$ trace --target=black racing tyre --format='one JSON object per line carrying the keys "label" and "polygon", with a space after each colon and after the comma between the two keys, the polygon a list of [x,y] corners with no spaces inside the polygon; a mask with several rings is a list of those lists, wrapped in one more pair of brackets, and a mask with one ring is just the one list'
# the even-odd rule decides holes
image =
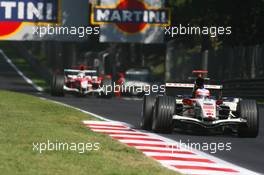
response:
{"label": "black racing tyre", "polygon": [[64,96],[64,89],[63,91],[64,83],[64,76],[62,75],[53,75],[52,81],[51,84],[51,94],[52,96],[56,96],[61,97],[59,96]]}
{"label": "black racing tyre", "polygon": [[175,99],[174,97],[166,96],[159,96],[156,101],[154,108],[153,116],[152,129],[154,132],[163,133],[171,133],[173,130],[173,116],[175,113],[175,105],[176,107]]}
{"label": "black racing tyre", "polygon": [[53,75],[51,80],[50,89],[51,95],[53,96],[55,92],[55,85],[56,79],[56,75]]}
{"label": "black racing tyre", "polygon": [[114,95],[114,88],[113,83],[111,79],[104,79],[102,82],[103,91],[101,96],[105,98],[112,98]]}
{"label": "black racing tyre", "polygon": [[153,109],[156,99],[156,95],[144,95],[142,110],[142,115],[140,125],[141,128],[147,130],[151,130],[152,126]]}
{"label": "black racing tyre", "polygon": [[238,127],[238,133],[239,137],[247,137],[254,138],[258,136],[259,126],[259,120],[258,109],[257,104],[255,100],[243,100],[239,102],[238,107],[238,113],[239,117],[240,117],[247,120],[246,127],[244,124],[242,127],[242,125]]}

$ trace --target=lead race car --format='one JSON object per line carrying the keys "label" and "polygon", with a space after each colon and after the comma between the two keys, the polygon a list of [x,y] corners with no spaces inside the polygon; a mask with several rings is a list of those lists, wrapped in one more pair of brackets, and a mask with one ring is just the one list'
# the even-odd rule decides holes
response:
{"label": "lead race car", "polygon": [[108,76],[104,77],[100,76],[99,75],[96,69],[90,69],[89,67],[85,66],[76,66],[78,67],[73,67],[70,69],[64,69],[64,73],[62,74],[57,74],[59,73],[54,74],[51,83],[51,95],[54,96],[64,96],[65,92],[78,94],[80,96],[84,96],[90,94],[95,94],[102,97],[112,97],[113,93],[107,89],[112,86],[112,81],[110,77]]}
{"label": "lead race car", "polygon": [[[257,104],[255,100],[249,100],[238,98],[232,98],[222,97],[222,93],[223,85],[213,85],[205,84],[205,81],[210,79],[206,78],[207,71],[193,71],[193,73],[197,75],[195,83],[191,84],[183,83],[166,83],[166,94],[162,95],[154,95],[144,96],[142,116],[141,122],[140,124],[142,129],[149,130],[160,133],[171,133],[175,127],[176,128],[185,129],[193,126],[197,128],[210,129],[225,131],[225,129],[230,129],[235,132],[241,137],[257,137],[259,128],[259,118]],[[172,91],[176,92],[186,89],[193,89],[191,95],[169,95]],[[217,92],[218,97],[212,95],[211,92]]]}

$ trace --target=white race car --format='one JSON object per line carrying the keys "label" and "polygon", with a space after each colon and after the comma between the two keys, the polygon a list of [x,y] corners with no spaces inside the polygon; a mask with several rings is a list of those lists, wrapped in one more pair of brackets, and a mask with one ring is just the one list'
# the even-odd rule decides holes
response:
{"label": "white race car", "polygon": [[107,91],[112,84],[112,82],[111,78],[99,76],[97,70],[92,69],[88,69],[88,67],[84,66],[78,66],[71,69],[64,69],[64,73],[63,75],[59,74],[54,74],[51,83],[51,95],[56,96],[64,96],[65,92],[79,94],[77,95],[84,96],[90,94],[95,94],[104,97],[112,97],[113,93],[109,91]]}
{"label": "white race car", "polygon": [[[205,80],[204,76],[208,71],[193,71],[199,75],[198,76],[194,84],[172,83],[166,83],[166,89],[173,90],[176,92],[180,89],[193,89],[192,94],[187,96],[183,95],[178,95],[172,96],[166,95],[154,95],[144,96],[141,125],[142,129],[150,130],[161,133],[171,133],[174,128],[178,128],[185,129],[191,126],[208,129],[218,129],[221,131],[225,131],[226,127],[233,130],[241,137],[257,137],[259,128],[259,117],[257,104],[255,100],[246,100],[238,98],[222,98],[221,95],[223,87],[222,85],[204,85]],[[216,91],[220,94],[218,98],[211,95],[209,90]]]}

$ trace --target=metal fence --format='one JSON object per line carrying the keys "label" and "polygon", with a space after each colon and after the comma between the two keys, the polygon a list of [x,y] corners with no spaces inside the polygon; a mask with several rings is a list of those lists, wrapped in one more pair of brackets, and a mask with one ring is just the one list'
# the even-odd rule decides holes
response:
{"label": "metal fence", "polygon": [[[224,84],[224,95],[260,99],[264,99],[264,45],[257,45],[253,46],[229,47],[222,48],[218,50],[208,50],[208,62],[206,63],[208,68],[209,74],[208,76],[213,80],[215,80],[213,83]],[[185,81],[191,75],[191,71],[195,69],[201,69],[203,62],[202,58],[202,54],[196,51],[190,50],[192,49],[187,49],[179,44],[170,43],[167,48],[166,65],[166,69],[165,76],[167,81]]]}
{"label": "metal fence", "polygon": [[247,79],[264,78],[264,45],[255,45],[257,46],[237,47],[228,47],[215,51],[209,51],[209,62],[208,67],[211,77],[215,79],[225,80],[240,79]]}
{"label": "metal fence", "polygon": [[211,75],[214,79],[223,80],[224,88],[224,95],[229,96],[233,96],[245,98],[264,99],[264,45],[255,45],[257,46],[240,47],[228,48],[224,48],[220,50],[212,52],[213,51],[209,52],[209,58],[210,58],[208,67]]}
{"label": "metal fence", "polygon": [[[227,47],[216,50],[209,50],[208,55],[208,61],[207,65],[209,72],[209,76],[214,79],[217,80],[247,79],[264,78],[264,45],[257,45],[255,46]],[[195,69],[201,69],[202,65],[202,55],[199,49],[187,49],[180,44],[176,44],[170,43],[167,48],[166,65],[166,80],[183,80],[190,76],[190,72]]]}
{"label": "metal fence", "polygon": [[241,79],[224,81],[223,84],[224,84],[224,88],[223,95],[228,96],[239,97],[243,98],[260,99],[264,100],[264,78],[260,78],[262,79],[251,79],[245,80]]}

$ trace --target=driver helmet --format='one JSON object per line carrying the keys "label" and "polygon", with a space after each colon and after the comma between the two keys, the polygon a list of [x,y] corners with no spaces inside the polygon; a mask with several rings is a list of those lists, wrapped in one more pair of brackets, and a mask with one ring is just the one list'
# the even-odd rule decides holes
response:
{"label": "driver helmet", "polygon": [[202,77],[198,77],[196,80],[196,83],[195,84],[197,88],[204,88],[204,79]]}
{"label": "driver helmet", "polygon": [[79,78],[84,78],[85,77],[85,73],[83,72],[79,72],[77,76]]}
{"label": "driver helmet", "polygon": [[210,96],[210,91],[206,89],[202,88],[203,89],[197,89],[195,92],[195,98],[209,98]]}

